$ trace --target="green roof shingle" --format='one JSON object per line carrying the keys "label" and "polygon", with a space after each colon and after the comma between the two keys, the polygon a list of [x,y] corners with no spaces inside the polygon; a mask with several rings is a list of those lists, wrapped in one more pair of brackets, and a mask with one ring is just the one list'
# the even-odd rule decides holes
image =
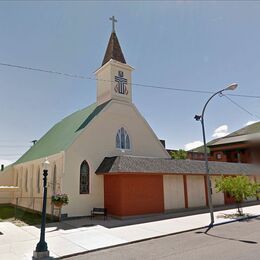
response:
{"label": "green roof shingle", "polygon": [[75,139],[89,123],[92,119],[98,115],[109,102],[109,101],[97,106],[97,102],[66,117],[55,125],[34,145],[20,158],[14,164],[18,164],[37,159],[49,156],[60,152],[65,150]]}

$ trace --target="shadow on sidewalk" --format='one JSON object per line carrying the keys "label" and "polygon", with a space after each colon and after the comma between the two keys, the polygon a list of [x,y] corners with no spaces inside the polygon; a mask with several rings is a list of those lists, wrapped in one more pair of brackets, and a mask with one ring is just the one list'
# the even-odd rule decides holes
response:
{"label": "shadow on sidewalk", "polygon": [[255,241],[245,240],[237,239],[228,237],[220,236],[207,233],[209,232],[198,231],[194,233],[199,234],[204,234],[208,236],[218,238],[227,240],[236,241],[244,243],[253,244],[257,244],[259,243]]}
{"label": "shadow on sidewalk", "polygon": [[[199,214],[208,213],[208,208],[197,208],[182,210],[184,209],[164,213],[162,214],[156,214],[141,216],[135,216],[127,218],[120,219],[112,216],[108,216],[107,220],[104,220],[103,217],[98,217],[98,216],[93,219],[87,216],[83,217],[67,218],[60,222],[48,223],[45,227],[54,228],[45,232],[49,233],[60,230],[67,230],[79,228],[90,228],[94,227],[98,225],[107,228],[112,228],[125,226],[139,224],[156,221],[171,219],[175,218],[195,215]],[[237,207],[234,205],[227,206],[219,206],[214,208],[215,212],[223,210],[234,209]],[[258,200],[257,202],[244,204],[243,206],[247,206],[260,205]],[[247,220],[240,220],[243,221],[250,221],[249,219]],[[40,226],[38,225],[35,227],[40,228]]]}

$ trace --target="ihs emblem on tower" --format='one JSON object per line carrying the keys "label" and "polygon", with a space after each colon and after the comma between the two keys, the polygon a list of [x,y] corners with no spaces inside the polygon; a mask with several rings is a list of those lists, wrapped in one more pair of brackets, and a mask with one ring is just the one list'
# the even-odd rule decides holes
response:
{"label": "ihs emblem on tower", "polygon": [[118,76],[115,76],[115,81],[117,82],[115,87],[114,89],[116,93],[123,94],[127,95],[128,93],[127,84],[127,80],[128,79],[124,78],[124,73],[122,71],[118,71]]}

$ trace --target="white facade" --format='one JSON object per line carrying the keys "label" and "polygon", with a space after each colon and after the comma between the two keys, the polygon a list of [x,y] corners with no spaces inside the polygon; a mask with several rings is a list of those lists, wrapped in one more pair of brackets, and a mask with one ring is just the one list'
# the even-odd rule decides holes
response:
{"label": "white facade", "polygon": [[183,175],[165,175],[163,176],[164,194],[164,207],[166,211],[169,210],[180,209],[185,208],[185,197],[184,190]]}
{"label": "white facade", "polygon": [[[65,153],[65,168],[64,177],[62,181],[62,187],[70,196],[70,205],[64,208],[64,213],[68,213],[69,216],[84,215],[88,215],[93,207],[102,207],[104,203],[103,176],[97,175],[94,173],[104,158],[107,157],[125,154],[137,156],[146,156],[164,158],[169,158],[168,154],[149,126],[140,115],[134,105],[114,100],[95,118],[68,149]],[[79,169],[80,165],[85,159],[90,167],[90,194],[79,194]],[[130,150],[122,150],[116,148],[116,136],[118,129],[123,126],[126,129],[130,137]]]}
{"label": "white facade", "polygon": [[[134,69],[130,66],[122,63],[112,59],[104,65],[95,72],[97,81],[97,101],[98,105],[112,99],[114,100],[118,100],[130,103],[132,102],[132,86],[131,84],[132,80],[131,73]],[[125,79],[121,81],[124,82],[124,89],[119,89],[118,81],[115,81],[117,77]]]}
{"label": "white facade", "polygon": [[204,176],[187,176],[187,181],[188,199],[188,203],[189,207],[197,207],[206,206],[206,196],[205,189]]}
{"label": "white facade", "polygon": [[[10,200],[13,204],[17,204],[22,207],[27,208],[38,211],[41,211],[42,207],[43,187],[43,172],[42,163],[45,158],[40,158],[40,159],[16,165],[13,166],[12,174],[13,176],[12,185],[20,187],[19,191],[13,193]],[[64,159],[63,152],[58,154],[49,156],[48,159],[50,162],[50,166],[48,170],[47,183],[47,187],[48,191],[47,196],[47,213],[52,214],[52,209],[51,202],[50,198],[52,194],[56,193],[61,192],[61,179],[63,175],[64,170],[63,165]],[[55,215],[59,212],[54,212]]]}

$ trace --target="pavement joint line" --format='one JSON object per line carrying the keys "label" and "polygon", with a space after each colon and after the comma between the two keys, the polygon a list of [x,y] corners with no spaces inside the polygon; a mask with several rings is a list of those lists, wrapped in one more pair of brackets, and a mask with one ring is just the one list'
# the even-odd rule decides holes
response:
{"label": "pavement joint line", "polygon": [[[119,244],[105,247],[94,249],[89,250],[72,254],[71,254],[64,256],[58,257],[55,259],[65,259],[70,257],[82,255],[94,252],[105,250],[118,247],[123,246],[129,245],[141,242],[149,241],[150,240],[157,239],[169,236],[176,235],[180,234],[194,231],[202,229],[208,228],[208,225],[200,227],[176,232],[162,235],[146,238]],[[243,218],[235,219],[227,221],[214,224],[213,227],[227,224],[242,221],[246,221],[244,220],[260,217],[260,215],[254,215],[252,216],[247,216]]]}
{"label": "pavement joint line", "polygon": [[[76,245],[86,251],[81,251],[86,253],[90,251],[85,249],[88,249],[84,247],[83,246],[76,243],[75,242]],[[73,242],[71,240],[64,236],[63,238],[67,241],[69,242]],[[74,253],[77,254],[82,253],[80,252],[78,253]],[[61,258],[55,258],[58,259],[63,259]],[[56,254],[58,255],[57,252]],[[62,255],[61,257],[63,257]]]}

